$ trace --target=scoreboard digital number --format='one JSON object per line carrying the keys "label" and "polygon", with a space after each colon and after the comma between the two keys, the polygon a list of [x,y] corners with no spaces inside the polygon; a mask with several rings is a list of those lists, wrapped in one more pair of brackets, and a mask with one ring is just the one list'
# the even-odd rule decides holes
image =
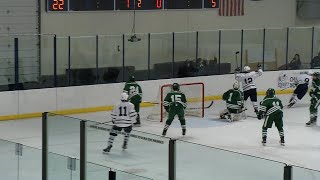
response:
{"label": "scoreboard digital number", "polygon": [[86,11],[109,10],[154,10],[175,9],[186,9],[219,8],[219,0],[47,0],[47,11]]}

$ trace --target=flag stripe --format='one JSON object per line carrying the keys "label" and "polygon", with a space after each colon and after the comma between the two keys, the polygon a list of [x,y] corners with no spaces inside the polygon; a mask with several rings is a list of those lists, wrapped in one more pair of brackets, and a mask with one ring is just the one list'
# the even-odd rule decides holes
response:
{"label": "flag stripe", "polygon": [[244,14],[244,0],[220,0],[219,15],[220,16],[243,16]]}

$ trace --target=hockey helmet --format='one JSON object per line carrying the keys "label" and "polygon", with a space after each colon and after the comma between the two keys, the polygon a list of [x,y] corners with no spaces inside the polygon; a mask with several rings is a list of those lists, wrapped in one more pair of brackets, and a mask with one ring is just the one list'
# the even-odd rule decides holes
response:
{"label": "hockey helmet", "polygon": [[275,90],[273,88],[269,88],[266,92],[266,96],[269,97],[274,97],[275,95]]}
{"label": "hockey helmet", "polygon": [[233,89],[238,90],[240,87],[239,83],[237,82],[236,81],[233,85]]}
{"label": "hockey helmet", "polygon": [[179,91],[180,87],[181,86],[177,83],[173,83],[172,88],[173,91]]}
{"label": "hockey helmet", "polygon": [[252,69],[250,67],[246,65],[246,66],[243,67],[243,70],[244,72],[248,72]]}
{"label": "hockey helmet", "polygon": [[128,99],[128,94],[124,92],[122,93],[121,94],[121,101],[127,101]]}
{"label": "hockey helmet", "polygon": [[129,82],[135,82],[135,76],[131,75],[130,77],[129,75]]}
{"label": "hockey helmet", "polygon": [[311,75],[314,77],[319,78],[320,73],[319,72],[315,72]]}

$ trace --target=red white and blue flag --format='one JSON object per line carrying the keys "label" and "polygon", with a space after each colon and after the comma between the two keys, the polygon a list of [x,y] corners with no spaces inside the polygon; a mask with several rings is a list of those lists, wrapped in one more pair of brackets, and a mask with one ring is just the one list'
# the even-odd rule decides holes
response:
{"label": "red white and blue flag", "polygon": [[222,16],[243,16],[244,14],[244,0],[220,0],[219,15]]}

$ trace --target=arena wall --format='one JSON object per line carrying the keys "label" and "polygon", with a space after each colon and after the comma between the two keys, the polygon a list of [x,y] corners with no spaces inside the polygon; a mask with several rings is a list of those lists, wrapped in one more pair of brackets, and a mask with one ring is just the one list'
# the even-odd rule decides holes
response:
{"label": "arena wall", "polygon": [[[49,111],[64,114],[84,113],[111,110],[113,105],[118,102],[124,85],[123,83],[118,83],[114,84],[109,84],[86,86],[55,88],[30,90],[6,92],[0,92],[0,120],[20,119],[35,117],[40,117],[42,112]],[[200,77],[173,79],[169,79],[139,82],[143,90],[143,101],[155,101],[158,95],[159,86],[164,84],[176,82],[180,83],[203,82],[205,85],[205,98],[207,101],[212,100],[220,100],[222,93],[231,88],[234,81],[234,74],[229,74],[227,75],[205,76]],[[275,88],[278,94],[287,94],[292,93],[292,89],[281,90],[278,85],[279,74],[284,72],[278,71],[264,72],[262,76],[256,81],[259,93],[261,96],[269,88]],[[286,74],[296,74],[302,71],[285,71]],[[143,106],[147,106],[146,102]]]}

